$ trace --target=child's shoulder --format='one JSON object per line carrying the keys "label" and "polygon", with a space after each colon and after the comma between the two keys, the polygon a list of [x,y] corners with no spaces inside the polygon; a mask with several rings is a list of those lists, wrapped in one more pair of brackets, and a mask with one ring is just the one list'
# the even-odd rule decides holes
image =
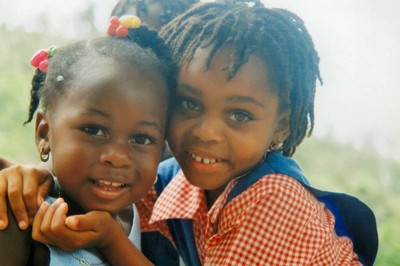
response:
{"label": "child's shoulder", "polygon": [[296,205],[300,208],[316,209],[318,202],[314,195],[300,182],[296,179],[290,176],[284,174],[276,173],[272,173],[262,177],[259,181],[252,186],[247,189],[244,193],[248,193],[254,195],[251,197],[254,197],[261,201],[261,200],[265,203],[269,201],[276,202],[280,204],[288,206],[292,206]]}

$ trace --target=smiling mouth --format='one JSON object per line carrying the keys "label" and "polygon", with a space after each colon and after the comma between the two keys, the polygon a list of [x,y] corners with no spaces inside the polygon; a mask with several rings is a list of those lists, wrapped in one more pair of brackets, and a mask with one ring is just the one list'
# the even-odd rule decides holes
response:
{"label": "smiling mouth", "polygon": [[216,159],[218,158],[202,157],[193,153],[189,152],[190,156],[197,162],[204,164],[214,164],[219,162],[222,160]]}
{"label": "smiling mouth", "polygon": [[95,179],[94,184],[103,189],[111,191],[113,190],[117,190],[123,188],[127,186],[127,184],[116,182],[107,181],[103,180],[96,180]]}

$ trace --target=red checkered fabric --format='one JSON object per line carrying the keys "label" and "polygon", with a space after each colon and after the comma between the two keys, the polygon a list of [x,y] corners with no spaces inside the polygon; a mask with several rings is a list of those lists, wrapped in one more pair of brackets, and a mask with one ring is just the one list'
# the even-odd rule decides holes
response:
{"label": "red checkered fabric", "polygon": [[228,194],[235,185],[237,180],[231,181],[209,211],[207,211],[205,195],[202,189],[192,186],[180,172],[165,189],[158,199],[154,190],[145,197],[137,206],[140,214],[142,230],[158,230],[171,239],[171,235],[165,221],[166,219],[177,218],[192,219],[194,228],[197,250],[203,265],[361,265],[354,252],[352,242],[346,237],[338,237],[334,231],[334,215],[305,188],[291,177],[279,174],[272,174],[262,178],[248,189],[225,205]]}

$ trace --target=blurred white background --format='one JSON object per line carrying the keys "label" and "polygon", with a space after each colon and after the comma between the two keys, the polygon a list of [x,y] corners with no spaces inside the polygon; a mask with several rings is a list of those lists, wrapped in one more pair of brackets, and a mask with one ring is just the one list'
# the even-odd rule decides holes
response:
{"label": "blurred white background", "polygon": [[[312,36],[321,59],[320,67],[324,85],[318,88],[316,103],[316,124],[314,136],[332,136],[338,140],[356,146],[370,146],[375,148],[384,156],[400,159],[400,46],[400,0],[265,0],[266,6],[286,8],[298,14],[305,22]],[[76,17],[86,11],[89,5],[93,5],[95,26],[105,33],[110,13],[117,0],[88,0],[72,1],[50,0],[0,0],[0,23],[10,29],[22,27],[30,31],[44,31],[44,24],[49,33],[69,38],[84,38],[87,31],[86,27],[80,25],[77,31]]]}

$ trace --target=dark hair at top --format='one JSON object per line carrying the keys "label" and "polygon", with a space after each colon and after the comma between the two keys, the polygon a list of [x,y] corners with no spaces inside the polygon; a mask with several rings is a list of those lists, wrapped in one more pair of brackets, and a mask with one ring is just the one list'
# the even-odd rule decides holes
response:
{"label": "dark hair at top", "polygon": [[[156,0],[155,2],[161,3],[163,10],[160,15],[160,25],[164,25],[169,22],[174,18],[185,11],[191,6],[200,0]],[[147,14],[148,6],[145,0],[120,0],[111,12],[111,16],[117,16],[128,15],[131,13],[127,11],[131,7],[136,7],[136,14],[132,14],[143,18]]]}
{"label": "dark hair at top", "polygon": [[242,65],[246,63],[251,55],[255,55],[263,60],[274,88],[278,94],[281,108],[290,108],[290,134],[283,144],[281,150],[285,156],[292,156],[295,152],[296,148],[302,141],[306,135],[310,136],[314,126],[314,101],[316,82],[318,78],[322,84],[319,71],[319,58],[311,38],[301,19],[295,14],[283,9],[270,9],[265,7],[258,1],[253,1],[253,6],[246,1],[219,1],[210,3],[199,3],[164,27],[160,34],[171,48],[174,57],[179,66],[191,61],[197,48],[211,47],[211,51],[206,62],[207,69],[219,48],[226,46],[233,47],[232,61],[229,66],[228,80],[232,79]]}
{"label": "dark hair at top", "polygon": [[[110,37],[103,37],[90,40],[77,42],[58,49],[55,55],[48,60],[50,61],[47,73],[43,73],[37,68],[32,81],[31,95],[28,118],[25,124],[31,121],[40,103],[44,110],[48,109],[54,103],[56,103],[60,96],[64,94],[69,83],[73,82],[74,78],[82,71],[82,65],[89,68],[91,63],[96,63],[97,59],[104,58],[112,58],[119,62],[124,63],[133,64],[143,70],[149,69],[153,70],[161,76],[167,84],[169,105],[175,94],[177,69],[176,65],[172,62],[170,49],[158,35],[156,31],[150,30],[145,25],[135,29],[129,29],[129,33],[127,37],[122,38]],[[62,76],[62,81],[57,80],[59,76]],[[171,108],[167,108],[169,113]]]}

